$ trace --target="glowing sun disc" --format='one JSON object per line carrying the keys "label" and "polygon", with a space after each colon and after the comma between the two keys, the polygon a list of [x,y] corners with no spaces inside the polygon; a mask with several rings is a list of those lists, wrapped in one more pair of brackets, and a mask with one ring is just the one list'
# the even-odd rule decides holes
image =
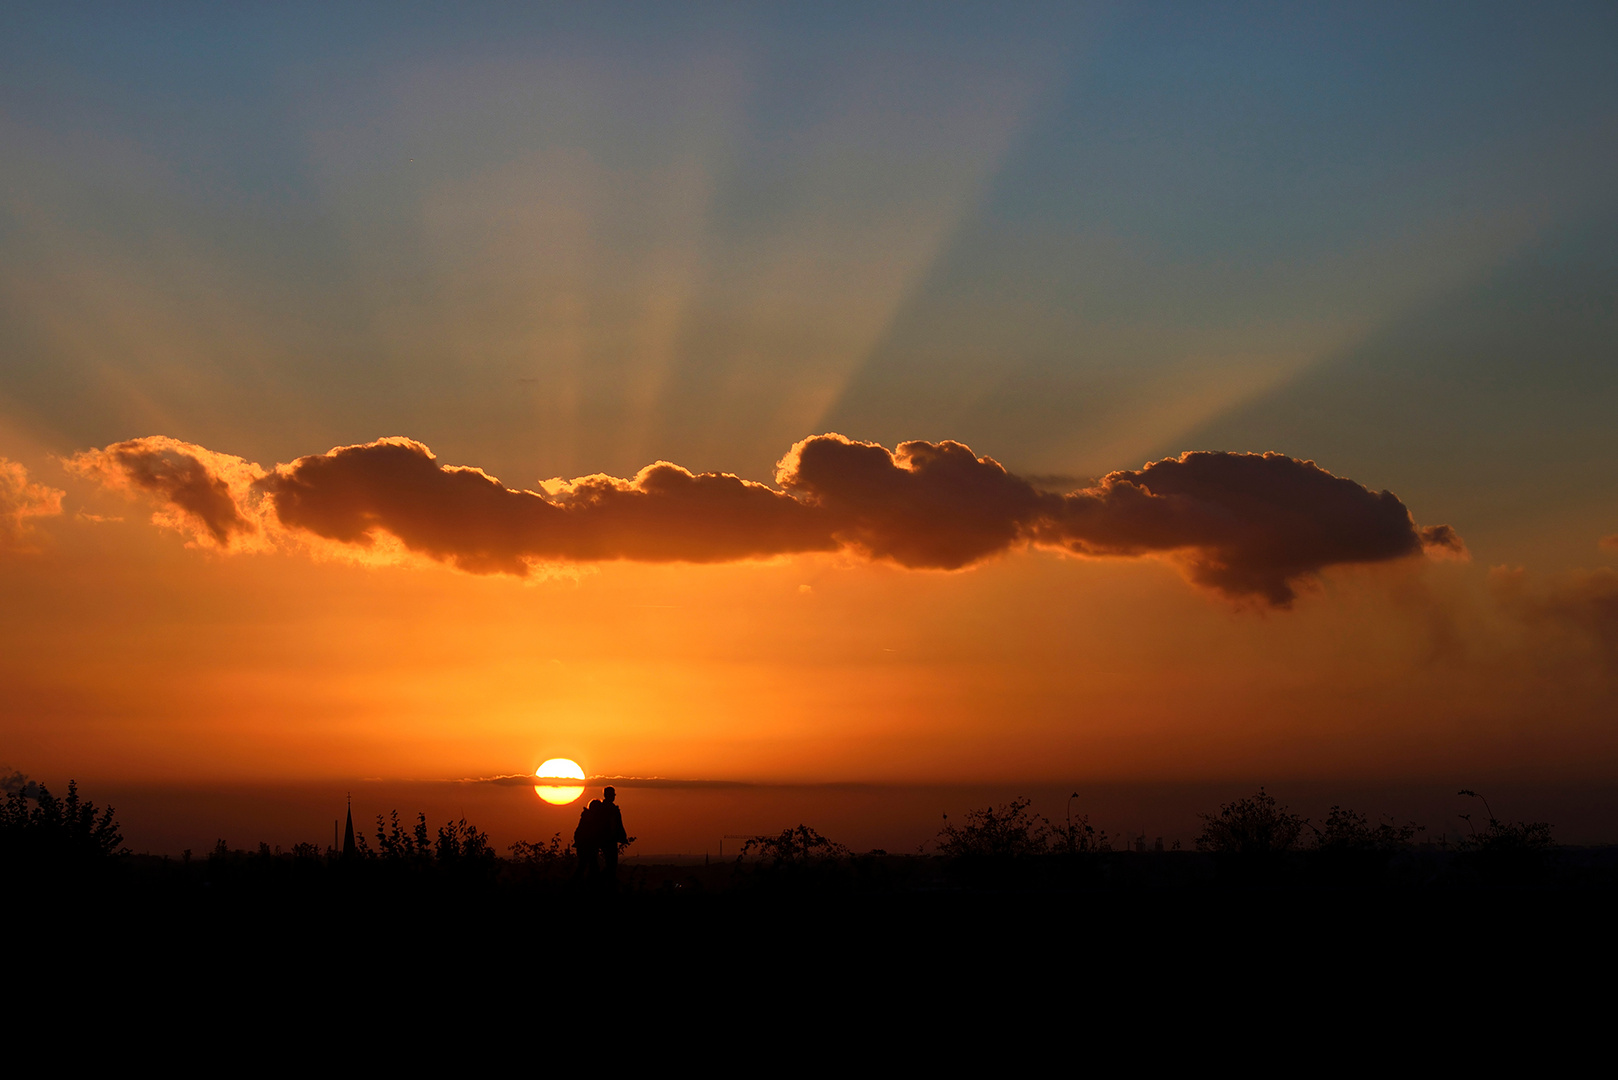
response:
{"label": "glowing sun disc", "polygon": [[[583,780],[585,775],[581,767],[570,759],[557,758],[547,760],[536,769],[535,777],[544,780]],[[535,786],[535,792],[541,799],[553,805],[565,805],[578,799],[584,792],[583,786],[544,784]]]}

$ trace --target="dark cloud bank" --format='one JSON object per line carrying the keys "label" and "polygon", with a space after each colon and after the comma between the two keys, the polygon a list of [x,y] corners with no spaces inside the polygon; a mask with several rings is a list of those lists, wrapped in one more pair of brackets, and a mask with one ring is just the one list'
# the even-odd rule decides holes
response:
{"label": "dark cloud bank", "polygon": [[201,540],[226,549],[275,529],[364,550],[388,533],[412,551],[475,573],[527,574],[532,563],[617,560],[723,562],[810,552],[841,551],[917,569],[955,570],[1013,549],[1036,546],[1089,557],[1173,556],[1195,582],[1231,598],[1287,607],[1299,584],[1327,566],[1390,560],[1423,552],[1465,553],[1449,526],[1418,528],[1401,500],[1286,455],[1194,452],[1106,476],[1089,487],[1057,494],[954,441],[901,443],[896,451],[830,434],[803,439],[777,464],[776,487],[659,462],[626,479],[599,475],[545,485],[545,491],[512,490],[477,468],[443,466],[421,443],[396,437],[304,457],[270,470],[168,438],[137,439],[81,454],[69,464],[111,486],[156,497],[171,520],[184,520]]}

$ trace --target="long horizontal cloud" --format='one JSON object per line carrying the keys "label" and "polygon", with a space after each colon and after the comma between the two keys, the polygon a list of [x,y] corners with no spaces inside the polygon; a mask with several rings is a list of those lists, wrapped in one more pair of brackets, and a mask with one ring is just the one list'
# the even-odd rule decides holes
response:
{"label": "long horizontal cloud", "polygon": [[525,573],[532,560],[589,561],[611,560],[715,562],[837,548],[816,509],[779,491],[726,474],[697,474],[661,461],[628,480],[596,475],[553,486],[545,493],[511,490],[479,469],[440,466],[426,446],[406,439],[387,439],[299,459],[260,481],[281,523],[340,543],[366,545],[377,530],[392,534],[412,550],[475,572]]}
{"label": "long horizontal cloud", "polygon": [[1196,452],[1108,475],[1094,485],[1064,494],[1050,492],[955,441],[901,443],[895,451],[828,433],[802,440],[777,464],[776,487],[659,462],[626,479],[600,475],[547,483],[543,491],[513,490],[479,469],[441,465],[425,445],[400,437],[330,450],[269,469],[163,437],[134,440],[79,454],[69,466],[114,487],[156,498],[159,522],[188,531],[201,544],[228,549],[280,534],[364,551],[389,536],[410,551],[478,573],[526,574],[534,562],[613,560],[719,562],[819,551],[844,551],[913,568],[958,569],[1030,544],[1091,557],[1171,556],[1182,562],[1195,582],[1231,597],[1287,606],[1298,584],[1329,565],[1389,560],[1423,552],[1465,553],[1459,539],[1446,525],[1419,529],[1400,500],[1285,455]]}
{"label": "long horizontal cloud", "polygon": [[562,786],[578,786],[598,788],[604,785],[620,788],[680,789],[699,789],[724,790],[765,786],[741,781],[599,775],[576,781],[565,780],[558,785],[557,778],[542,778],[530,773],[464,778],[455,782],[514,787],[529,787],[539,784]]}

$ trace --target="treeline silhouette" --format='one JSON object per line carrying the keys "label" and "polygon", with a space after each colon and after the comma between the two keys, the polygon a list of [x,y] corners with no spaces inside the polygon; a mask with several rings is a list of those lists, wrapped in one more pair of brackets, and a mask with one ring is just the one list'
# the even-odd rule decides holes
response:
{"label": "treeline silhouette", "polygon": [[[1319,824],[1289,809],[1264,789],[1203,814],[1192,849],[1145,847],[1144,836],[1117,846],[1083,814],[1056,823],[1034,812],[1028,798],[971,810],[954,821],[947,816],[933,841],[914,854],[853,851],[806,824],[749,839],[734,860],[662,865],[647,860],[626,868],[624,887],[630,892],[871,891],[1050,889],[1100,890],[1283,887],[1329,888],[1618,887],[1618,847],[1569,849],[1556,845],[1548,822],[1500,819],[1484,797],[1468,789],[1457,794],[1482,807],[1482,815],[1457,814],[1469,830],[1456,840],[1426,838],[1424,827],[1413,822],[1372,821],[1360,812],[1334,805]],[[486,834],[464,818],[433,827],[422,812],[411,822],[396,811],[376,817],[373,832],[357,831],[352,853],[314,843],[234,849],[221,838],[205,858],[134,855],[127,851],[113,810],[82,798],[74,781],[61,799],[19,775],[9,778],[0,813],[0,864],[9,869],[120,873],[148,884],[232,888],[294,888],[312,884],[507,888],[547,891],[576,890],[577,852],[560,832],[540,842],[519,841],[500,853]]]}
{"label": "treeline silhouette", "polygon": [[1203,814],[1192,852],[1163,847],[1160,839],[1149,852],[1143,836],[1117,847],[1084,814],[1058,823],[1034,812],[1027,798],[969,811],[958,822],[946,818],[927,855],[893,858],[880,851],[857,855],[805,825],[747,843],[742,854],[760,860],[753,876],[794,883],[879,880],[896,887],[930,887],[942,880],[966,888],[1025,887],[1249,887],[1259,885],[1317,887],[1422,887],[1618,885],[1618,848],[1564,850],[1554,843],[1550,824],[1500,819],[1481,795],[1466,789],[1457,794],[1481,801],[1487,817],[1480,825],[1471,814],[1458,814],[1470,830],[1456,840],[1421,841],[1425,828],[1413,822],[1372,822],[1363,814],[1334,804],[1320,825],[1291,810],[1263,789]]}
{"label": "treeline silhouette", "polygon": [[29,782],[18,773],[6,778],[5,802],[0,803],[0,859],[8,864],[25,863],[77,868],[98,866],[117,855],[125,854],[122,835],[115,820],[113,807],[98,810],[94,803],[79,797],[76,781],[69,781],[66,798],[56,799],[44,785]]}

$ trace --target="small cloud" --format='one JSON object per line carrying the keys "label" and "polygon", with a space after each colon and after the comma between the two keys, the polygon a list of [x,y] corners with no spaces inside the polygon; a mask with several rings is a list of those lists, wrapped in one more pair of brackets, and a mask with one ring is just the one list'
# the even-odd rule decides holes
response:
{"label": "small cloud", "polygon": [[813,593],[813,586],[806,584],[801,584],[798,588],[799,594],[808,595]]}
{"label": "small cloud", "polygon": [[1603,549],[1611,551],[1618,552],[1618,534],[1614,534],[1602,538],[1599,542],[1599,546]]}
{"label": "small cloud", "polygon": [[37,799],[39,788],[37,783],[29,779],[27,775],[9,766],[0,765],[0,792],[8,796],[19,792],[28,798]]}
{"label": "small cloud", "polygon": [[1438,525],[1419,528],[1418,535],[1423,551],[1428,557],[1436,560],[1465,562],[1470,561],[1470,553],[1463,541],[1450,525]]}
{"label": "small cloud", "polygon": [[80,511],[75,514],[75,520],[91,523],[116,523],[123,522],[124,518],[120,516],[113,516],[96,514]]}
{"label": "small cloud", "polygon": [[84,451],[62,462],[69,471],[129,496],[142,495],[159,503],[153,522],[189,534],[194,544],[226,550],[261,532],[251,502],[251,485],[263,476],[263,469],[244,460],[159,435],[115,443],[103,449]]}
{"label": "small cloud", "polygon": [[35,532],[33,519],[61,515],[64,491],[29,481],[27,470],[22,464],[0,457],[0,551],[27,552],[35,550],[31,543]]}

